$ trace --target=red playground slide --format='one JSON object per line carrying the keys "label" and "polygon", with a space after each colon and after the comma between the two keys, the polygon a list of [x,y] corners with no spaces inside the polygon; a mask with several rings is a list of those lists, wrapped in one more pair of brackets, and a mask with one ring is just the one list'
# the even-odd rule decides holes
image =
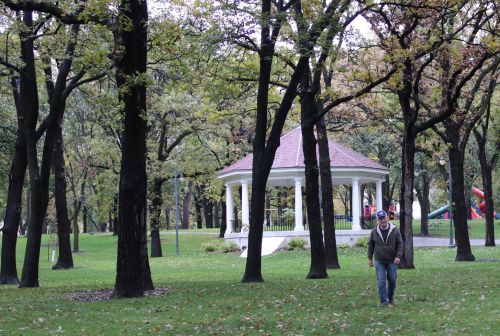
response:
{"label": "red playground slide", "polygon": [[485,213],[486,209],[486,202],[484,201],[485,199],[484,192],[478,189],[479,188],[472,187],[472,192],[478,197],[483,200],[479,205],[479,208],[481,212]]}

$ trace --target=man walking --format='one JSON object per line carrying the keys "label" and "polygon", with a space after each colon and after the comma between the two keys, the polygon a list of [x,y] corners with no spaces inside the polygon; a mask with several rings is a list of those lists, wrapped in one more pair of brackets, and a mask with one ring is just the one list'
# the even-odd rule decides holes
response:
{"label": "man walking", "polygon": [[[397,266],[400,262],[403,251],[403,241],[399,229],[394,225],[388,221],[386,212],[383,210],[377,212],[378,225],[372,230],[368,244],[368,266],[373,267],[373,257],[375,257],[375,264],[377,279],[378,291],[380,299],[381,305],[386,306],[394,306],[394,294],[396,286],[397,272]],[[386,282],[388,285],[386,288]]]}

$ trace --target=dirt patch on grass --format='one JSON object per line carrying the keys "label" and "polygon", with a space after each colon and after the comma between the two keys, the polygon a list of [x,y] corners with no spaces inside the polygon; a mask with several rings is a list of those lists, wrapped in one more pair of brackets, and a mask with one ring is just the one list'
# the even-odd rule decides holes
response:
{"label": "dirt patch on grass", "polygon": [[[113,289],[100,289],[102,290],[89,291],[75,292],[66,294],[65,297],[71,301],[86,302],[104,301],[113,299],[112,297]],[[147,297],[162,296],[167,294],[170,292],[170,288],[164,287],[160,287],[153,290],[147,291],[143,295]]]}

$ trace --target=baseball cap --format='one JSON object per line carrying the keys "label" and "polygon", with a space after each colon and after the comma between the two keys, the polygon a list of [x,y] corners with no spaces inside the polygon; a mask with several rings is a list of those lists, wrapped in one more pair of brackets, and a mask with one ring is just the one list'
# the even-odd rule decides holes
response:
{"label": "baseball cap", "polygon": [[376,215],[377,215],[377,218],[382,218],[387,217],[387,213],[383,210],[379,210],[381,211],[378,211]]}

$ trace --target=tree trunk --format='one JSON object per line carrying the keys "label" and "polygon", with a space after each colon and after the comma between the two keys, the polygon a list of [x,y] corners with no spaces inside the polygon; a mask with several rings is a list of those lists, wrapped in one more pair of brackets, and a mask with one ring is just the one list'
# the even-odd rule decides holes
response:
{"label": "tree trunk", "polygon": [[195,215],[197,228],[200,229],[204,228],[203,227],[203,221],[201,211],[202,206],[201,203],[201,197],[200,192],[201,194],[201,188],[197,188],[198,190],[198,192],[194,194],[194,195]]}
{"label": "tree trunk", "polygon": [[383,185],[382,192],[383,190],[382,205],[383,209],[389,209],[390,204],[392,201],[390,186],[390,180],[389,175],[386,175],[385,178],[385,182],[384,180]]}
{"label": "tree trunk", "polygon": [[221,202],[221,221],[219,233],[219,238],[224,238],[225,232],[227,227],[226,222],[226,204],[225,202]]}
{"label": "tree trunk", "polygon": [[402,147],[402,170],[401,179],[402,179],[400,195],[400,227],[404,245],[403,257],[402,257],[400,265],[401,268],[412,269],[414,268],[413,251],[413,232],[412,227],[413,213],[412,215],[413,197],[414,169],[415,145],[415,135],[412,129],[406,128]]}
{"label": "tree trunk", "polygon": [[314,130],[312,125],[302,125],[303,146],[306,183],[306,195],[307,215],[309,226],[311,253],[311,261],[310,268],[307,279],[327,278],[328,276],[326,269],[325,258],[325,252],[323,242],[323,237],[321,223],[319,196],[319,187],[318,182],[319,174],[316,155],[316,141],[314,137]]}
{"label": "tree trunk", "polygon": [[62,129],[59,127],[57,131],[57,138],[54,150],[53,157],[55,192],[56,213],[57,217],[58,231],[59,253],[57,262],[51,269],[66,269],[73,268],[73,261],[71,249],[70,234],[70,223],[68,215],[65,167],[63,152],[63,140]]}
{"label": "tree trunk", "polygon": [[146,87],[144,81],[135,81],[131,84],[131,79],[146,73],[147,53],[147,27],[148,17],[146,1],[132,0],[123,0],[120,5],[119,12],[129,20],[125,28],[115,31],[115,48],[121,52],[115,56],[115,71],[117,84],[121,94],[119,98],[123,105],[124,121],[124,129],[122,137],[122,155],[120,175],[118,229],[118,246],[116,279],[113,297],[135,297],[142,296],[148,285],[145,281],[150,273],[146,250],[146,188],[147,184],[146,165],[146,121],[143,116],[146,112]]}
{"label": "tree trunk", "polygon": [[189,229],[190,218],[190,214],[191,198],[192,194],[193,182],[190,180],[188,184],[188,190],[187,190],[183,200],[182,211],[182,219],[181,228],[184,229]]}
{"label": "tree trunk", "polygon": [[216,228],[220,228],[220,210],[219,212],[220,206],[220,202],[216,202],[214,205],[214,216],[213,214],[214,220],[214,227]]}
{"label": "tree trunk", "polygon": [[448,149],[450,164],[452,183],[452,205],[453,219],[455,230],[455,236],[457,251],[455,261],[474,261],[476,257],[472,254],[468,231],[466,206],[465,201],[464,184],[464,156],[458,144],[460,138],[457,128],[452,123],[448,123],[446,130],[447,138],[451,144]]}
{"label": "tree trunk", "polygon": [[117,236],[118,234],[118,198],[116,195],[113,200],[113,236]]}
{"label": "tree trunk", "polygon": [[204,197],[202,199],[202,203],[204,218],[205,218],[206,228],[213,228],[213,209],[214,205],[211,201]]}
{"label": "tree trunk", "polygon": [[25,129],[22,112],[19,106],[19,97],[17,81],[13,76],[12,81],[12,85],[18,118],[18,127],[15,146],[15,151],[11,166],[9,178],[9,185],[7,197],[7,202],[4,220],[2,243],[0,279],[0,284],[19,284],[16,263],[16,249],[19,224],[21,220],[22,202],[22,195],[27,165],[26,148]]}
{"label": "tree trunk", "polygon": [[421,217],[420,234],[423,236],[429,236],[428,223],[428,214],[430,210],[429,192],[431,179],[429,175],[423,172],[420,179],[421,183],[420,185],[416,183],[415,185],[415,189],[417,193],[417,197],[420,205],[421,213]]}
{"label": "tree trunk", "polygon": [[161,210],[163,202],[161,191],[162,185],[164,180],[159,178],[155,178],[153,182],[153,198],[151,204],[151,257],[162,257],[162,250],[161,246],[160,233],[159,233],[161,225],[160,222]]}
{"label": "tree trunk", "polygon": [[82,213],[83,229],[83,233],[87,233],[88,231],[88,209],[86,205],[85,206],[84,204]]}
{"label": "tree trunk", "polygon": [[165,208],[165,215],[166,225],[166,229],[169,230],[170,228],[170,207],[168,204]]}
{"label": "tree trunk", "polygon": [[333,200],[332,181],[330,160],[328,139],[324,119],[322,116],[316,124],[316,128],[318,136],[319,159],[319,163],[321,182],[322,206],[323,212],[324,243],[325,245],[325,262],[327,269],[339,269],[340,265],[338,260],[336,240],[334,217]]}
{"label": "tree trunk", "polygon": [[[494,208],[493,193],[492,170],[492,165],[488,162],[486,154],[486,139],[487,125],[483,130],[483,136],[478,131],[474,130],[474,132],[478,145],[478,155],[480,163],[483,186],[483,190],[486,204],[486,209],[485,216],[486,220],[485,241],[485,246],[496,246],[494,230]],[[489,110],[487,116],[489,119]]]}
{"label": "tree trunk", "polygon": [[[304,157],[306,188],[306,203],[307,215],[309,226],[311,257],[310,268],[307,279],[328,278],[325,261],[325,250],[323,240],[323,234],[321,224],[321,212],[319,198],[319,172],[316,147],[317,142],[315,138],[314,129],[314,123],[310,122],[316,110],[316,101],[315,92],[310,88],[311,78],[311,73],[308,64],[301,79],[301,124],[303,152]],[[331,179],[325,183],[331,185]]]}
{"label": "tree trunk", "polygon": [[31,205],[30,221],[28,224],[28,230],[25,254],[20,287],[38,287],[39,256],[40,252],[42,228],[42,224],[45,217],[45,211],[48,198],[48,188],[47,190],[47,196],[44,191],[38,165],[38,160],[35,134],[38,115],[38,93],[36,75],[33,40],[31,37],[33,24],[31,11],[23,11],[23,21],[28,29],[21,31],[20,35],[21,47],[21,58],[24,64],[20,78],[20,87],[21,107],[24,118],[26,133],[27,159],[30,179],[31,197],[32,200]]}

